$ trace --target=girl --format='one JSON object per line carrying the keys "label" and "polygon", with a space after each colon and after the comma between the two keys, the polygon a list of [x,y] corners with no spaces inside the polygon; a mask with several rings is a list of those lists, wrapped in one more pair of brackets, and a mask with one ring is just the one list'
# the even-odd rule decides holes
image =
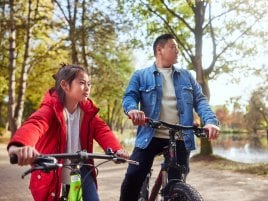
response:
{"label": "girl", "polygon": [[[88,75],[83,67],[76,65],[63,65],[54,76],[55,82],[55,87],[51,89],[47,92],[39,109],[32,114],[14,134],[7,147],[9,155],[14,154],[18,155],[18,165],[30,165],[40,153],[45,154],[70,152],[74,153],[80,150],[86,150],[91,154],[93,150],[93,139],[97,141],[100,146],[105,150],[109,147],[113,149],[119,157],[128,158],[128,154],[121,146],[113,133],[101,118],[97,115],[98,109],[88,97],[89,95],[91,86]],[[59,169],[55,172],[45,173],[38,171],[32,172],[30,183],[30,189],[35,201],[42,201],[59,200],[61,188],[62,184],[66,185],[70,184],[69,171],[63,168]],[[94,173],[89,176],[85,176],[89,170],[85,165],[81,169],[83,201],[98,201],[99,199],[96,187],[96,179]],[[93,160],[89,160],[88,163],[93,164]]]}

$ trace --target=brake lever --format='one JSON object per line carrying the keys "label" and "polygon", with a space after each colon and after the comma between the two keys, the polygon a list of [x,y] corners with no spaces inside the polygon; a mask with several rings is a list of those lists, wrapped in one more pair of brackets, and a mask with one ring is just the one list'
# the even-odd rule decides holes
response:
{"label": "brake lever", "polygon": [[108,155],[109,155],[113,156],[112,161],[117,162],[126,162],[130,164],[137,165],[139,165],[139,162],[132,160],[127,159],[117,156],[111,148],[107,148],[106,153]]}
{"label": "brake lever", "polygon": [[124,162],[122,163],[126,162],[133,165],[139,165],[139,162],[137,161],[132,160],[123,158],[121,157],[117,157],[119,156],[114,155],[114,158],[112,160],[115,162]]}
{"label": "brake lever", "polygon": [[38,156],[33,163],[31,168],[27,170],[22,174],[21,178],[24,179],[25,176],[37,170],[42,170],[42,171],[47,173],[52,170],[54,170],[58,168],[63,166],[62,164],[58,164],[56,158],[52,157],[40,156]]}

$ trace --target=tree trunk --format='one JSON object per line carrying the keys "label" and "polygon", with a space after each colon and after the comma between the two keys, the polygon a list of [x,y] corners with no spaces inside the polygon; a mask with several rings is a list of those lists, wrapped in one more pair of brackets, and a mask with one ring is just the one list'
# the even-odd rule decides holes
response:
{"label": "tree trunk", "polygon": [[[196,78],[197,82],[201,85],[203,92],[207,97],[209,101],[209,90],[208,86],[207,79],[205,79],[202,61],[202,46],[203,28],[205,9],[204,2],[202,1],[198,1],[194,9],[195,15],[195,27],[194,31],[195,39],[195,55],[193,61],[196,73]],[[205,139],[201,139],[201,145],[200,154],[203,155],[209,155],[213,153],[212,148],[211,142],[204,138]]]}
{"label": "tree trunk", "polygon": [[[69,31],[69,35],[71,43],[71,53],[72,63],[75,64],[79,64],[78,55],[76,45],[77,38],[76,37],[77,32],[76,29],[76,20],[77,12],[78,0],[75,0],[74,5],[73,11],[71,11],[71,5],[69,1],[68,2],[68,6],[69,20],[68,22],[70,27]],[[73,17],[72,15],[73,12]]]}
{"label": "tree trunk", "polygon": [[[91,73],[91,70],[89,66],[88,65],[87,57],[86,44],[87,44],[86,41],[87,40],[86,33],[85,23],[86,17],[86,0],[83,0],[82,5],[82,28],[81,26],[82,34],[82,39],[81,37],[82,45],[81,43],[82,47],[82,54],[83,64],[86,69],[88,74],[89,74],[90,77]],[[91,80],[91,77],[90,78]]]}
{"label": "tree trunk", "polygon": [[14,15],[14,2],[15,1],[11,0],[9,1],[10,9],[10,14],[9,19],[10,17],[10,22],[9,26],[10,26],[9,46],[9,86],[8,93],[9,97],[8,104],[8,112],[9,128],[11,132],[11,136],[13,136],[13,135],[16,130],[16,125],[14,117],[15,109],[15,88],[16,82],[15,78],[16,70],[16,29]]}
{"label": "tree trunk", "polygon": [[21,125],[24,108],[24,104],[26,87],[27,83],[28,75],[28,71],[30,67],[29,62],[29,50],[31,35],[32,24],[31,21],[31,15],[32,11],[31,8],[32,4],[31,0],[29,0],[28,5],[28,10],[27,23],[26,28],[27,26],[25,43],[24,56],[23,61],[21,74],[20,81],[20,85],[18,93],[17,103],[14,116],[16,120],[16,128],[17,128]]}

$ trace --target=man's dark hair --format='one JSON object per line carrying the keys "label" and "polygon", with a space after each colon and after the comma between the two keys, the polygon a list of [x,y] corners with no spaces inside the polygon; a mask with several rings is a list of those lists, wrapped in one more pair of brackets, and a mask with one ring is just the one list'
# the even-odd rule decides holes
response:
{"label": "man's dark hair", "polygon": [[162,48],[166,43],[167,41],[171,39],[175,39],[174,35],[167,33],[168,34],[163,34],[157,37],[153,45],[154,56],[156,56],[156,48],[159,44]]}

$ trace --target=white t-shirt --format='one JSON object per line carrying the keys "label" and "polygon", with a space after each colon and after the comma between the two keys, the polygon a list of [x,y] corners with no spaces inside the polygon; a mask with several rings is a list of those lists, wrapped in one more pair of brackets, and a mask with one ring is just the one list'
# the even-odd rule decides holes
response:
{"label": "white t-shirt", "polygon": [[[161,73],[162,77],[162,96],[161,105],[160,116],[160,120],[173,124],[177,124],[179,121],[177,105],[177,103],[174,86],[172,76],[173,72],[173,68],[158,68],[158,71]],[[168,139],[169,138],[168,129],[156,129],[155,136],[155,137]]]}
{"label": "white t-shirt", "polygon": [[[69,113],[67,109],[68,108],[64,108],[65,116],[66,116],[67,134],[67,148],[66,153],[75,153],[81,150],[80,137],[80,115],[81,111],[80,107],[76,107],[78,108],[72,113]],[[62,183],[65,184],[70,184],[70,169],[68,168],[62,168]],[[71,162],[68,160],[67,160],[63,163],[68,164]]]}

